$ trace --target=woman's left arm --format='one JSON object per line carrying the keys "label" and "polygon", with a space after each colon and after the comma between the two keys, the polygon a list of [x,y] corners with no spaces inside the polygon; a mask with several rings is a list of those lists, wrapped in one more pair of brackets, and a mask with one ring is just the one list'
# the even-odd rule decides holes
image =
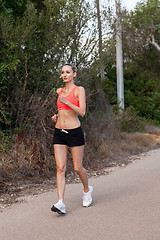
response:
{"label": "woman's left arm", "polygon": [[84,117],[86,110],[86,101],[85,92],[84,88],[80,86],[79,88],[78,86],[76,90],[78,91],[77,94],[79,101],[79,107],[76,106],[66,99],[65,97],[61,96],[59,98],[60,102],[62,102],[62,103],[67,105],[68,106],[73,110],[79,115],[83,117]]}

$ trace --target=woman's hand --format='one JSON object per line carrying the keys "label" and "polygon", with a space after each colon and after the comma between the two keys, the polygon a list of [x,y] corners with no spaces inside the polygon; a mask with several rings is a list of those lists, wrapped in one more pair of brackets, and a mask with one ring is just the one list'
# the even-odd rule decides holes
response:
{"label": "woman's hand", "polygon": [[51,118],[51,119],[55,124],[57,122],[58,118],[58,114],[54,114]]}
{"label": "woman's hand", "polygon": [[59,101],[62,103],[67,105],[68,101],[69,100],[65,100],[67,99],[61,95],[60,97],[59,95]]}

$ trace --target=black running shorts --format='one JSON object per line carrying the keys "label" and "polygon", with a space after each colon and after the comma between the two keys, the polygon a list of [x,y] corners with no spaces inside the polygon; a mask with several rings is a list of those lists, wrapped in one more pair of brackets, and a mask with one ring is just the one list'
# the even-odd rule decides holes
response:
{"label": "black running shorts", "polygon": [[85,145],[85,141],[83,131],[81,127],[80,125],[80,127],[73,129],[61,129],[55,128],[53,143],[54,144],[66,145],[70,147],[80,146]]}

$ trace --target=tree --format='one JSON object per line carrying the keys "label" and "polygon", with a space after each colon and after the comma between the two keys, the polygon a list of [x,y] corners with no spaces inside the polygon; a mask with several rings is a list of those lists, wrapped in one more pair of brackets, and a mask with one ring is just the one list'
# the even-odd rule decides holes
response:
{"label": "tree", "polygon": [[99,0],[96,0],[97,15],[98,23],[98,27],[99,41],[98,40],[99,44],[99,53],[100,67],[101,71],[100,69],[101,75],[101,80],[104,79],[104,67],[103,56],[102,41],[102,31],[101,20],[100,5]]}
{"label": "tree", "polygon": [[[89,32],[88,23],[90,15],[88,15],[89,7],[85,0],[63,0],[59,1],[45,0],[43,3],[43,7],[39,7],[31,2],[28,2],[25,6],[24,12],[22,16],[17,16],[10,6],[0,13],[0,44],[1,48],[0,53],[1,60],[0,69],[0,98],[3,104],[4,102],[7,109],[6,109],[10,114],[10,118],[14,123],[18,124],[17,120],[20,113],[22,113],[21,107],[33,94],[40,95],[47,95],[53,87],[58,87],[61,83],[57,80],[59,77],[58,69],[61,64],[69,61],[82,66],[87,64],[89,54],[93,51],[95,44],[95,39],[92,35],[92,30],[89,37],[86,37],[86,32]],[[33,1],[37,3],[42,1]],[[20,122],[24,122],[22,118]],[[23,113],[23,118],[26,116]]]}
{"label": "tree", "polygon": [[[160,30],[160,13],[159,15],[160,9],[160,1],[158,0],[148,0],[147,2],[143,2],[136,5],[135,11],[133,11],[124,18],[124,27],[126,29],[126,33],[124,34],[127,34],[126,41],[128,40],[128,44],[132,46],[136,46],[141,49],[150,45],[157,51],[159,52],[160,48],[160,42],[159,38],[160,34],[159,28]],[[133,41],[135,41],[135,44],[133,44]],[[127,24],[127,28],[125,27],[126,25],[125,24]]]}
{"label": "tree", "polygon": [[[148,119],[152,119],[160,121],[159,115],[160,111],[160,103],[158,99],[160,98],[160,58],[159,51],[151,43],[152,39],[152,35],[154,34],[155,42],[159,45],[160,34],[159,29],[160,20],[158,12],[159,12],[159,1],[156,0],[152,1],[148,1],[145,3],[138,4],[135,9],[130,13],[124,10],[122,14],[123,18],[122,24],[123,36],[124,76],[125,94],[125,107],[132,106],[142,116]],[[115,105],[115,77],[110,78],[106,79],[105,91],[108,92],[110,90],[109,97]],[[108,72],[112,72],[115,68],[115,63],[112,56],[110,59],[110,64],[107,65],[105,71]]]}

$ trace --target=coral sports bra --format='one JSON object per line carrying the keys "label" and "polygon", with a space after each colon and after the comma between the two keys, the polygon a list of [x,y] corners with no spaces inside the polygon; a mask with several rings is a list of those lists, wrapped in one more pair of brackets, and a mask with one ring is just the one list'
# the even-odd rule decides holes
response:
{"label": "coral sports bra", "polygon": [[[66,99],[76,106],[79,107],[79,101],[75,96],[75,91],[77,87],[78,86],[75,86],[69,95],[65,97]],[[58,96],[57,103],[58,110],[72,110],[70,107],[65,104],[64,104],[59,101],[59,98]],[[62,94],[64,88],[63,87],[60,91],[59,96]]]}

